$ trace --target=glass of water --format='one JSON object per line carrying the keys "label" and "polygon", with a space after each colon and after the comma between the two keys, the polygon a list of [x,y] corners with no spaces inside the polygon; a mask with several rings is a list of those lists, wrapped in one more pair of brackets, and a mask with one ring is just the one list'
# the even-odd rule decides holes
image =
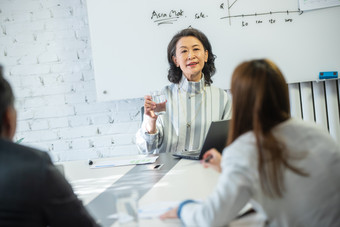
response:
{"label": "glass of water", "polygon": [[120,227],[138,227],[139,223],[138,216],[138,191],[133,189],[128,190],[127,189],[123,190],[117,190],[115,191],[116,203],[116,209],[118,216],[118,222]]}
{"label": "glass of water", "polygon": [[165,92],[159,91],[153,91],[151,92],[152,102],[153,100],[156,104],[156,110],[155,108],[154,112],[156,115],[161,115],[165,114],[166,110],[166,97],[164,93]]}

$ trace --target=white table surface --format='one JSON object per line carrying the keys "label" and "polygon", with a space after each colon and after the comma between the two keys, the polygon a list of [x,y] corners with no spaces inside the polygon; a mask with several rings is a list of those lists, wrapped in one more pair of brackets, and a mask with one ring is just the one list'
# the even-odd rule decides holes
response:
{"label": "white table surface", "polygon": [[[209,168],[205,168],[197,161],[182,159],[169,171],[148,191],[140,199],[138,204],[140,208],[147,206],[153,206],[159,203],[174,202],[179,202],[186,199],[190,199],[203,200],[212,192],[218,180],[219,174],[215,171]],[[136,166],[134,165],[93,169],[89,167],[87,159],[82,161],[78,161],[59,163],[55,164],[62,164],[64,168],[65,176],[71,184],[75,192],[85,205],[91,206],[91,201],[95,200],[100,195],[107,190],[126,174]],[[149,227],[158,226],[166,226],[173,227],[182,225],[179,219],[161,221],[158,217],[152,219],[139,219],[139,227],[148,226]],[[233,222],[228,226],[263,226],[263,219],[258,219],[253,215]],[[118,157],[96,160],[93,161],[113,160],[131,158],[139,156],[131,156],[127,157]],[[107,225],[102,227],[116,226],[120,225],[116,222],[111,225]],[[158,170],[152,170],[156,174],[161,174],[156,171],[162,171],[162,168]],[[151,164],[148,166],[152,167],[155,165]],[[145,167],[148,168],[147,164]]]}
{"label": "white table surface", "polygon": [[[90,168],[89,161],[87,160],[83,160],[79,161],[75,161],[56,163],[54,164],[63,166],[64,172],[66,178],[72,186],[75,193],[83,202],[86,205],[102,192],[103,192],[134,167],[134,165],[113,167],[107,168],[98,168],[94,169]],[[130,156],[128,157],[119,157],[100,159],[94,159],[93,162],[100,161],[107,161],[135,157],[139,156]]]}

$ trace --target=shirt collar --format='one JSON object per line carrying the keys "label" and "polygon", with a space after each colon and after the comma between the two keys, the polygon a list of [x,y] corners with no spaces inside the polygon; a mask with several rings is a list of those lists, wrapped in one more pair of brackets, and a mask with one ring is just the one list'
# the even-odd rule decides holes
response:
{"label": "shirt collar", "polygon": [[204,82],[205,82],[203,73],[202,72],[202,77],[200,81],[196,82],[188,81],[186,77],[183,74],[180,81],[178,85],[178,88],[190,94],[197,94],[201,93],[204,88]]}

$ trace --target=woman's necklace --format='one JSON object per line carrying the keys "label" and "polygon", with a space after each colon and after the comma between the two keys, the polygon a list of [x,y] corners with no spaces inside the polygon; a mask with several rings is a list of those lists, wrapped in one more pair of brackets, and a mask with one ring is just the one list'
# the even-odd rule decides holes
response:
{"label": "woman's necklace", "polygon": [[[200,93],[197,93],[199,94],[203,93],[202,96],[200,103],[198,108],[197,109],[195,105],[195,107],[196,109],[194,117],[189,121],[187,121],[186,126],[188,128],[192,127],[191,126],[191,123],[194,122],[198,114],[198,113],[202,108],[201,109],[204,99],[205,101],[205,88],[204,86]],[[184,105],[182,104],[181,95],[181,89],[183,90],[181,86],[179,89],[179,95],[180,103],[183,109],[185,108],[185,103]],[[189,99],[191,99],[191,98],[196,96],[197,94],[193,94],[195,95],[189,95]],[[187,93],[186,91],[184,94]]]}

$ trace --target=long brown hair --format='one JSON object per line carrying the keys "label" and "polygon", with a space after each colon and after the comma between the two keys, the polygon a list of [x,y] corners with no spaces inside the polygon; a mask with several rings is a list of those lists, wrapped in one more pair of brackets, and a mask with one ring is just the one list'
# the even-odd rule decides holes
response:
{"label": "long brown hair", "polygon": [[282,197],[285,187],[284,188],[283,170],[287,168],[301,175],[306,175],[301,171],[288,163],[289,156],[284,144],[274,137],[271,131],[273,127],[290,118],[290,110],[288,86],[280,70],[274,63],[267,59],[262,59],[258,60],[254,60],[241,63],[234,71],[232,78],[231,88],[232,98],[232,116],[231,128],[228,140],[228,144],[232,143],[242,134],[249,131],[253,131],[256,139],[256,144],[258,152],[258,160],[259,164],[258,169],[262,188],[267,195],[271,197]]}

